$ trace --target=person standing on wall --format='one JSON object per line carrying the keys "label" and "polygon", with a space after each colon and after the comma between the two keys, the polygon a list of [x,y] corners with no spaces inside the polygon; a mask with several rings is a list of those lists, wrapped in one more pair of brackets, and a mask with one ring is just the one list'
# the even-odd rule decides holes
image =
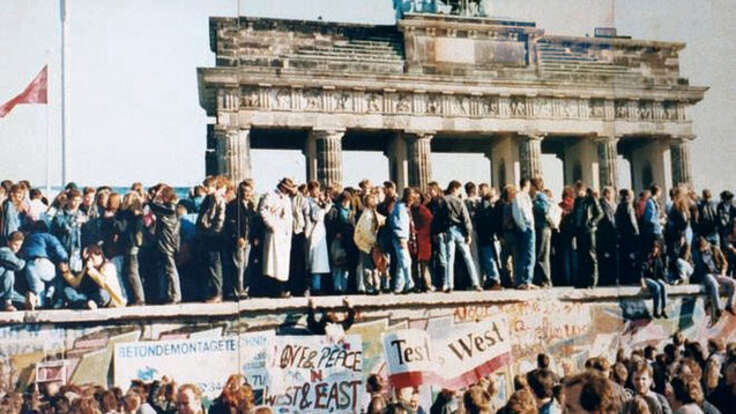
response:
{"label": "person standing on wall", "polygon": [[247,298],[251,281],[250,274],[250,258],[253,245],[256,241],[254,229],[257,216],[253,200],[253,183],[249,180],[244,180],[238,184],[236,197],[227,204],[225,212],[225,257],[223,257],[223,268],[229,267],[230,271],[224,273],[223,292],[226,299],[236,299]]}
{"label": "person standing on wall", "polygon": [[635,278],[638,260],[638,254],[641,249],[638,247],[639,241],[639,228],[633,203],[633,193],[627,189],[622,189],[620,192],[620,200],[615,213],[615,218],[618,242],[618,258],[619,282],[624,285],[629,285],[635,283]]}
{"label": "person standing on wall", "polygon": [[477,291],[482,290],[470,248],[473,230],[471,219],[466,206],[459,196],[461,186],[460,182],[454,180],[449,183],[440,215],[440,220],[444,221],[443,237],[445,246],[441,253],[445,257],[441,261],[445,270],[445,277],[443,283],[443,291],[449,294],[454,288],[454,270],[455,250],[459,249],[465,263],[473,289]]}
{"label": "person standing on wall", "polygon": [[301,184],[292,200],[293,228],[290,264],[289,289],[292,295],[297,296],[303,296],[309,289],[309,284],[306,271],[307,261],[307,240],[305,232],[310,209],[306,194],[307,188],[307,184]]}
{"label": "person standing on wall", "polygon": [[534,218],[536,263],[534,267],[536,278],[542,287],[552,287],[550,256],[552,230],[547,219],[547,215],[551,207],[551,203],[544,191],[544,183],[541,176],[535,176],[531,181],[530,196],[532,200],[532,206]]}
{"label": "person standing on wall", "polygon": [[278,184],[275,190],[265,195],[259,207],[259,213],[264,223],[263,258],[263,279],[269,286],[265,287],[268,294],[279,297],[289,297],[290,295],[286,289],[289,276],[291,243],[293,227],[293,215],[291,197],[296,195],[297,189],[291,178],[283,178]]}
{"label": "person standing on wall", "polygon": [[196,223],[198,240],[201,254],[202,268],[206,281],[204,298],[206,302],[211,303],[221,302],[223,292],[222,288],[223,280],[221,250],[222,252],[222,231],[224,226],[226,205],[225,196],[228,182],[226,178],[222,176],[205,178],[203,185],[207,188],[208,194],[203,200]]}
{"label": "person standing on wall", "polygon": [[515,238],[517,253],[514,258],[515,270],[515,285],[518,289],[527,290],[537,288],[533,283],[535,256],[535,231],[534,233],[535,222],[533,212],[532,201],[530,195],[530,180],[527,178],[522,178],[520,182],[520,190],[516,193],[512,203],[512,214],[516,228],[516,236]]}
{"label": "person standing on wall", "polygon": [[392,235],[392,242],[396,259],[396,270],[394,277],[393,290],[395,294],[409,293],[415,288],[411,274],[412,259],[409,250],[409,241],[411,234],[411,206],[414,201],[415,194],[412,188],[408,187],[404,189],[402,200],[394,204],[394,208],[388,218],[388,226]]}
{"label": "person standing on wall", "polygon": [[603,216],[603,212],[597,199],[591,189],[584,190],[581,182],[575,184],[578,192],[573,213],[575,218],[577,231],[576,235],[579,269],[576,285],[578,287],[596,287],[598,283],[598,265],[596,247],[596,232],[598,224]]}
{"label": "person standing on wall", "polygon": [[617,262],[616,258],[617,250],[617,239],[615,209],[614,198],[615,194],[612,187],[607,186],[602,189],[602,195],[600,201],[600,206],[603,213],[602,218],[598,226],[596,235],[597,245],[597,254],[600,265],[600,273],[601,285],[606,286],[615,285],[619,277],[617,270]]}
{"label": "person standing on wall", "polygon": [[[485,191],[481,191],[483,194],[482,200],[476,214],[476,233],[479,235],[477,240],[479,252],[480,270],[482,272],[483,286],[488,289],[493,290],[501,290],[501,281],[499,271],[497,253],[495,245],[496,236],[500,234],[501,219],[498,217],[502,210],[497,207],[501,203],[497,200],[495,188],[489,186]],[[485,184],[480,184],[482,189]]]}
{"label": "person standing on wall", "polygon": [[155,234],[155,244],[158,257],[156,261],[158,270],[155,274],[159,280],[161,298],[164,303],[174,304],[181,301],[181,294],[179,273],[175,261],[175,256],[179,250],[180,244],[180,222],[176,211],[177,197],[173,188],[167,185],[161,185],[149,205],[156,217]]}
{"label": "person standing on wall", "polygon": [[325,217],[332,207],[331,200],[328,200],[321,191],[320,183],[314,179],[307,184],[307,200],[309,208],[306,218],[306,223],[304,231],[307,243],[307,271],[310,276],[308,294],[317,295],[322,293],[322,276],[330,273],[329,252],[325,222]]}

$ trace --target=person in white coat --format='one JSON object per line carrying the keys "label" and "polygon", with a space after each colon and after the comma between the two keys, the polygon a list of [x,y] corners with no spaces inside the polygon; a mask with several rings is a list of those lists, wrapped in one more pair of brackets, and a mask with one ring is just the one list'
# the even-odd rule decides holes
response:
{"label": "person in white coat", "polygon": [[291,241],[293,228],[293,219],[291,198],[296,194],[296,187],[290,178],[283,178],[274,191],[265,195],[259,207],[259,213],[263,221],[265,229],[263,251],[263,271],[264,281],[271,286],[266,286],[266,291],[275,296],[288,297],[289,293],[286,289],[289,278]]}
{"label": "person in white coat", "polygon": [[308,217],[306,217],[305,236],[307,241],[307,270],[311,276],[310,290],[312,294],[319,294],[322,290],[321,284],[322,274],[330,274],[329,255],[324,221],[326,213],[330,210],[331,205],[321,192],[320,183],[317,181],[310,181],[307,185],[309,212]]}

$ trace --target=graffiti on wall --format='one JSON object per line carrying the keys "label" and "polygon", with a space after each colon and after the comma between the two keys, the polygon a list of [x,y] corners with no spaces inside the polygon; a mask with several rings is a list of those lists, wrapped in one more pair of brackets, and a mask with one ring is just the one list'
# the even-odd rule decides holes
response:
{"label": "graffiti on wall", "polygon": [[[586,359],[593,356],[614,357],[618,349],[629,351],[649,345],[662,347],[675,331],[681,330],[691,339],[702,341],[717,336],[727,341],[736,340],[736,317],[726,314],[716,325],[708,326],[702,298],[684,297],[671,300],[667,309],[670,319],[650,319],[643,300],[634,298],[615,301],[564,301],[553,297],[533,302],[469,303],[359,310],[356,322],[347,333],[360,343],[351,345],[355,349],[360,348],[360,364],[349,378],[334,378],[325,384],[337,384],[338,399],[331,403],[333,408],[347,404],[353,388],[363,390],[356,381],[374,373],[388,377],[382,336],[408,329],[423,330],[432,338],[443,338],[465,326],[503,315],[506,321],[511,345],[510,363],[497,372],[499,384],[511,384],[512,376],[532,368],[539,352],[551,355],[554,367],[561,375],[564,367],[581,368]],[[121,377],[113,369],[127,343],[152,343],[163,345],[199,338],[266,336],[292,341],[294,347],[316,346],[306,334],[304,313],[274,311],[255,315],[242,314],[230,320],[211,321],[207,318],[160,322],[139,320],[135,323],[103,322],[98,326],[66,324],[29,324],[0,327],[0,387],[22,388],[37,380],[36,366],[49,361],[62,360],[67,381],[78,383],[95,383],[125,387],[133,376],[148,381],[167,373],[152,370],[145,358],[134,358],[135,354],[125,354],[128,373]],[[265,360],[238,360],[235,364],[222,366],[242,367],[244,372],[253,371],[252,381],[258,381],[256,366],[263,368]],[[242,340],[228,343],[237,355],[247,351]],[[302,372],[295,368],[289,375],[300,375],[303,380],[314,374],[308,369]],[[295,398],[275,397],[271,394],[273,404],[294,402]],[[311,398],[312,408],[319,407],[328,400]],[[223,382],[231,372],[223,372],[219,374]],[[181,382],[195,381],[189,378],[175,378]]]}

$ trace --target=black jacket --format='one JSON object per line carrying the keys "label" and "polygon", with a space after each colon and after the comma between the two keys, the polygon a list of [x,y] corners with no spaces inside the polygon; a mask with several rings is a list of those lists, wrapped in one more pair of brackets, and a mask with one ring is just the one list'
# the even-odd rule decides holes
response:
{"label": "black jacket", "polygon": [[144,229],[143,216],[134,214],[128,210],[119,211],[116,216],[118,225],[121,225],[120,234],[120,239],[121,247],[126,254],[137,254],[138,250],[143,244],[143,237]]}
{"label": "black jacket", "polygon": [[493,243],[495,235],[499,234],[501,221],[500,215],[502,211],[499,207],[501,202],[492,203],[487,200],[483,200],[476,211],[476,230],[478,237],[478,245],[483,246],[487,246]]}
{"label": "black jacket", "polygon": [[157,249],[162,254],[173,255],[178,252],[180,245],[180,222],[176,212],[176,205],[173,203],[166,203],[160,204],[152,202],[149,206],[156,216],[155,241]]}
{"label": "black jacket", "polygon": [[459,226],[465,236],[472,234],[473,228],[470,215],[464,202],[458,196],[446,195],[444,198],[444,202],[442,207],[444,211],[444,223],[441,223],[445,226],[442,232],[446,232],[452,226]]}
{"label": "black jacket", "polygon": [[639,228],[634,207],[630,200],[624,199],[618,204],[615,215],[618,235],[622,241],[629,240],[639,235]]}
{"label": "black jacket", "polygon": [[237,245],[238,238],[242,238],[249,242],[254,239],[256,234],[255,229],[259,215],[252,202],[248,202],[246,206],[237,198],[230,201],[227,205],[225,211],[225,222],[223,231],[226,238],[227,243],[233,246]]}
{"label": "black jacket", "polygon": [[583,197],[576,197],[573,211],[576,228],[579,233],[595,233],[599,222],[600,222],[604,214],[598,201],[593,196],[587,196]]}

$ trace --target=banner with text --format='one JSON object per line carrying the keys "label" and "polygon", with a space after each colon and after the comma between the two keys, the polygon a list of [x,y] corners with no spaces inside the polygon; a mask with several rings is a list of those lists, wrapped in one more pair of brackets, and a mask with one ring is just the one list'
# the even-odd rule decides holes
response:
{"label": "banner with text", "polygon": [[415,329],[406,329],[382,334],[382,340],[386,365],[391,385],[397,388],[416,386],[431,383],[439,383],[443,380],[438,375],[438,361],[434,359],[430,344],[430,338],[426,331]]}
{"label": "banner with text", "polygon": [[257,398],[262,393],[262,389],[269,383],[266,367],[266,352],[273,336],[272,332],[266,332],[232,336],[150,342],[135,342],[115,344],[114,355],[114,384],[126,390],[132,380],[152,381],[165,375],[174,380],[195,383],[201,388],[205,397],[210,400],[216,398],[220,393],[228,376],[237,373],[242,373],[253,387]]}
{"label": "banner with text", "polygon": [[325,336],[276,336],[268,352],[268,373],[270,382],[264,393],[265,404],[275,407],[275,411],[283,414],[288,413],[353,413],[360,410],[362,396],[364,392],[362,387],[363,375],[362,340],[359,335],[348,335],[340,343],[333,343]]}
{"label": "banner with text", "polygon": [[396,387],[404,387],[430,384],[454,389],[468,386],[509,363],[511,359],[511,345],[508,322],[505,316],[498,316],[478,322],[460,325],[443,332],[443,337],[431,337],[424,330],[408,329],[384,334],[382,339],[386,364],[391,384]]}
{"label": "banner with text", "polygon": [[470,324],[460,325],[456,327],[446,335],[433,341],[433,348],[436,353],[440,372],[444,380],[442,385],[447,388],[455,389],[468,386],[475,383],[483,377],[508,364],[511,360],[511,346],[510,333],[507,318],[501,315]]}

